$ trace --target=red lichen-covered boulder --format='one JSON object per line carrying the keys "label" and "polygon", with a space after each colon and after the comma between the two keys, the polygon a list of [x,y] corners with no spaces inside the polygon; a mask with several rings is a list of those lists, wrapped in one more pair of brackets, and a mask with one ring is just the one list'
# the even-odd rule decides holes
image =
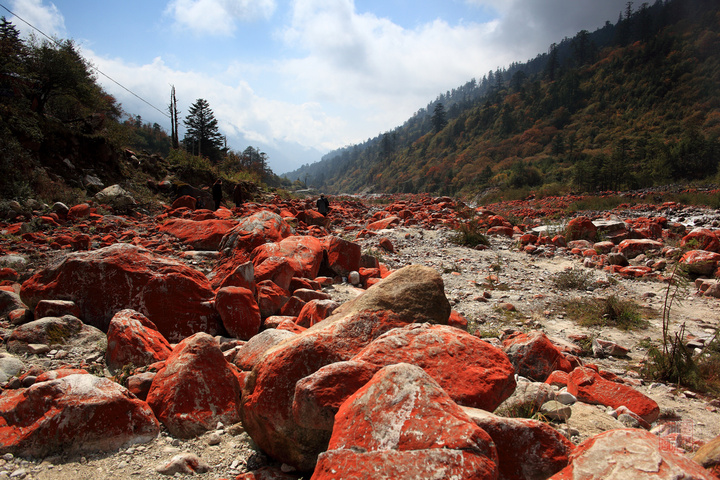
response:
{"label": "red lichen-covered boulder", "polygon": [[264,331],[253,337],[243,345],[238,348],[235,356],[234,363],[240,370],[247,371],[251,371],[260,360],[266,351],[285,340],[295,337],[298,334],[284,330],[279,330],[273,328]]}
{"label": "red lichen-covered boulder", "polygon": [[450,313],[450,305],[444,293],[444,287],[441,276],[431,268],[416,265],[400,269],[353,300],[336,309],[333,316],[270,349],[255,366],[243,389],[243,424],[254,441],[268,454],[303,471],[312,470],[318,454],[326,449],[330,434],[327,430],[307,429],[298,424],[293,414],[292,407],[297,382],[326,365],[350,359],[373,340],[393,328],[417,322],[446,323]]}
{"label": "red lichen-covered boulder", "polygon": [[423,478],[488,479],[497,478],[497,451],[489,435],[475,424],[432,378],[420,368],[407,364],[396,364],[384,368],[343,404],[337,414],[327,452],[320,454],[312,479],[321,480],[337,478],[341,470],[343,478],[375,478],[412,479]]}
{"label": "red lichen-covered boulder", "polygon": [[211,304],[214,294],[207,279],[202,273],[174,260],[156,255],[148,250],[129,244],[119,243],[98,250],[68,254],[62,261],[45,269],[24,282],[21,289],[21,297],[32,309],[42,299],[51,298],[71,300],[81,309],[83,321],[106,332],[112,317],[117,311],[128,308],[136,310],[149,318],[168,341],[177,341],[199,331],[215,334],[220,331],[220,318]]}
{"label": "red lichen-covered boulder", "polygon": [[378,241],[378,246],[386,251],[391,253],[395,253],[395,248],[391,240],[386,237],[381,237]]}
{"label": "red lichen-covered boulder", "polygon": [[177,198],[171,205],[171,209],[187,208],[191,210],[195,210],[197,203],[197,199],[189,195],[184,195]]}
{"label": "red lichen-covered boulder", "polygon": [[369,230],[376,231],[385,229],[389,229],[400,224],[401,220],[398,216],[389,216],[384,218],[383,218],[368,224],[366,228]]}
{"label": "red lichen-covered boulder", "polygon": [[299,313],[296,322],[296,324],[307,328],[323,320],[332,314],[338,306],[338,303],[332,300],[319,300],[315,299],[307,302]]}
{"label": "red lichen-covered boulder", "polygon": [[261,317],[264,318],[277,314],[290,298],[290,293],[270,280],[264,280],[256,285],[256,293],[257,303],[260,310]]}
{"label": "red lichen-covered boulder", "polygon": [[169,234],[175,237],[185,244],[197,250],[218,250],[220,243],[223,238],[238,222],[234,220],[208,220],[198,221],[185,219],[173,218],[158,226],[158,231]]}
{"label": "red lichen-covered boulder", "polygon": [[626,266],[628,267],[623,267],[618,270],[619,274],[625,277],[641,277],[652,273],[652,268],[645,266]]}
{"label": "red lichen-covered boulder", "polygon": [[413,324],[408,326],[391,330],[371,343],[348,362],[340,362],[326,366],[297,383],[294,404],[295,418],[305,426],[316,429],[323,428],[332,429],[332,420],[339,406],[343,402],[342,393],[348,397],[384,366],[397,363],[409,363],[421,367],[441,385],[454,401],[459,404],[493,410],[512,394],[515,387],[514,368],[502,351],[463,331],[444,325]]}
{"label": "red lichen-covered boulder", "polygon": [[27,307],[22,301],[19,295],[13,291],[0,290],[0,317],[4,317],[14,310],[27,309]]}
{"label": "red lichen-covered boulder", "polygon": [[347,241],[334,236],[328,236],[323,239],[323,245],[327,255],[328,264],[329,268],[339,276],[343,277],[347,277],[351,271],[357,271],[360,267],[360,260],[362,255],[360,246],[356,243]]}
{"label": "red lichen-covered boulder", "polygon": [[73,374],[54,380],[36,383],[27,389],[6,390],[0,398],[0,451],[23,456],[32,456],[40,458],[57,453],[74,454],[84,452],[113,451],[126,445],[151,441],[159,432],[159,424],[148,405],[130,394],[125,388],[110,380],[87,374]]}
{"label": "red lichen-covered boulder", "polygon": [[549,375],[545,381],[545,383],[559,387],[563,387],[567,386],[568,380],[568,372],[560,371],[561,370],[556,370]]}
{"label": "red lichen-covered boulder", "polygon": [[296,273],[294,268],[289,260],[281,256],[273,256],[267,258],[257,265],[254,265],[254,274],[256,283],[266,280],[270,280],[284,290],[289,290],[291,281]]}
{"label": "red lichen-covered boulder", "polygon": [[75,205],[69,209],[67,216],[68,220],[72,221],[76,221],[85,218],[89,216],[91,212],[91,209],[89,205],[85,203],[81,204]]}
{"label": "red lichen-covered boulder", "polygon": [[452,310],[448,321],[448,325],[467,331],[468,325],[468,320],[462,315],[458,311]]}
{"label": "red lichen-covered boulder", "polygon": [[690,248],[698,250],[703,250],[713,252],[720,252],[720,241],[715,233],[708,229],[699,227],[694,229],[682,238],[680,244],[680,248]]}
{"label": "red lichen-covered boulder", "polygon": [[314,429],[324,429],[331,433],[336,413],[341,405],[352,395],[369,381],[380,368],[360,361],[349,360],[330,364],[321,368],[314,373],[303,378],[296,385],[293,406],[293,416],[301,426]]}
{"label": "red lichen-covered boulder", "polygon": [[533,331],[528,333],[517,332],[503,340],[503,348],[519,375],[523,376],[535,381],[545,381],[553,371],[560,370],[568,372],[572,371],[572,365],[544,333],[539,331]]}
{"label": "red lichen-covered boulder", "polygon": [[198,333],[179,343],[155,377],[147,397],[147,401],[159,419],[172,435],[183,438],[193,437],[215,428],[219,422],[229,425],[239,421],[239,383],[231,365],[226,361],[216,340],[208,334]]}
{"label": "red lichen-covered boulder", "polygon": [[[256,284],[253,263],[248,261],[233,267],[229,273],[225,276],[219,284],[217,288],[232,287],[241,287],[249,289],[255,294],[256,290]],[[213,286],[215,286],[216,282],[213,282]]]}
{"label": "red lichen-covered boulder", "polygon": [[146,400],[147,396],[152,385],[152,382],[157,373],[148,371],[127,377],[127,387],[129,391],[142,400]]}
{"label": "red lichen-covered boulder", "polygon": [[254,295],[249,289],[238,287],[226,287],[218,290],[215,300],[215,306],[220,315],[223,325],[230,336],[244,340],[248,340],[259,333],[262,322],[260,310]]}
{"label": "red lichen-covered boulder", "polygon": [[597,228],[589,218],[585,216],[579,216],[569,221],[567,225],[565,235],[568,240],[573,240],[582,239],[590,241],[594,241],[597,234]]}
{"label": "red lichen-covered boulder", "polygon": [[323,259],[323,246],[320,240],[311,236],[290,236],[276,243],[269,243],[259,246],[252,252],[253,262],[256,268],[271,257],[283,257],[290,263],[297,277],[308,278],[314,279],[317,275]]}
{"label": "red lichen-covered boulder", "polygon": [[648,250],[657,250],[662,249],[663,243],[655,240],[647,239],[628,239],[622,241],[618,246],[619,253],[623,254],[626,258],[630,259],[634,258]]}
{"label": "red lichen-covered boulder", "polygon": [[126,309],[117,313],[112,319],[108,328],[107,339],[106,362],[110,370],[117,370],[128,364],[132,364],[137,367],[149,365],[156,362],[165,360],[170,355],[172,348],[153,323],[143,315],[136,311],[130,309]]}
{"label": "red lichen-covered boulder", "polygon": [[292,317],[296,318],[300,313],[307,302],[293,295],[288,300],[276,314],[280,316]]}
{"label": "red lichen-covered boulder", "polygon": [[80,318],[82,317],[82,313],[77,305],[73,301],[48,299],[39,301],[35,308],[34,312],[35,318],[51,317],[60,317],[66,315],[71,315]]}
{"label": "red lichen-covered boulder", "polygon": [[321,227],[326,227],[329,223],[330,219],[318,212],[310,209],[300,211],[297,215],[297,219],[301,221],[307,225],[313,225]]}
{"label": "red lichen-covered boulder", "polygon": [[497,448],[500,478],[507,480],[544,480],[567,466],[570,456],[575,446],[559,432],[548,424],[537,420],[522,418],[509,418],[497,416],[484,410],[463,407],[463,411],[481,428],[490,435]]}
{"label": "red lichen-covered boulder", "polygon": [[654,422],[659,417],[659,407],[655,401],[630,386],[605,379],[599,373],[592,369],[584,367],[577,367],[568,375],[567,390],[579,400],[586,403],[603,405],[615,408],[624,406],[639,416],[648,423]]}
{"label": "red lichen-covered boulder", "polygon": [[450,396],[457,404],[492,411],[513,393],[516,385],[514,377],[515,370],[507,356],[503,351],[464,331],[446,325],[414,324],[402,328],[394,329],[376,339],[352,359],[379,367],[395,363],[407,363],[417,365],[427,372]]}
{"label": "red lichen-covered boulder", "polygon": [[487,234],[490,235],[500,235],[508,237],[512,237],[514,233],[514,229],[510,226],[504,226],[495,226],[488,229]]}
{"label": "red lichen-covered boulder", "polygon": [[710,480],[716,478],[696,462],[677,452],[675,448],[664,448],[658,436],[640,429],[616,429],[601,433],[582,442],[570,456],[570,464],[565,468],[550,478],[554,480],[572,480],[580,478],[584,480],[630,479],[645,480],[664,480],[685,479]]}
{"label": "red lichen-covered boulder", "polygon": [[65,377],[70,375],[79,374],[88,374],[90,373],[83,369],[69,368],[58,368],[60,369],[44,372],[37,376],[35,383],[37,383],[54,380]]}
{"label": "red lichen-covered boulder", "polygon": [[681,257],[680,262],[686,265],[689,273],[704,276],[711,276],[716,269],[720,260],[720,253],[710,252],[703,250],[692,250],[687,252]]}
{"label": "red lichen-covered boulder", "polygon": [[272,242],[278,242],[283,239],[292,235],[293,229],[279,215],[269,211],[263,210],[244,219],[227,233],[223,238],[219,246],[219,250],[244,250],[249,254],[254,248],[265,243]]}

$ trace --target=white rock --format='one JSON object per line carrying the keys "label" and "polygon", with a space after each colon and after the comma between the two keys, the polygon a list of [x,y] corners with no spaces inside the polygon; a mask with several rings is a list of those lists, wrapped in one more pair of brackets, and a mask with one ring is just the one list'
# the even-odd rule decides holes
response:
{"label": "white rock", "polygon": [[557,394],[556,399],[559,402],[565,405],[571,405],[575,403],[576,403],[577,399],[575,396],[566,391],[562,391]]}

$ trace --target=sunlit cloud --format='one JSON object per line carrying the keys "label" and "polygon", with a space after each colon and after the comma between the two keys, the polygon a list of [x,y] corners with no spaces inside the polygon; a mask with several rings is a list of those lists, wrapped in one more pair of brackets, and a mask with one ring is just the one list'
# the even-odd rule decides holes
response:
{"label": "sunlit cloud", "polygon": [[[175,86],[181,118],[185,116],[191,104],[199,98],[206,98],[218,121],[221,132],[229,137],[230,146],[237,149],[245,146],[231,144],[232,137],[239,134],[249,141],[271,145],[276,141],[296,142],[305,145],[331,145],[331,139],[339,135],[338,126],[344,123],[338,118],[332,118],[325,113],[320,105],[312,102],[292,103],[278,101],[258,96],[247,82],[239,80],[232,84],[204,72],[181,71],[170,68],[161,58],[156,58],[151,64],[139,65],[129,64],[120,59],[111,59],[100,57],[90,50],[84,50],[83,54],[103,72],[143,98],[168,99],[166,103],[154,105],[163,111],[169,103],[171,85]],[[148,118],[156,118],[158,112],[147,105],[138,103],[134,97],[123,90],[114,93],[122,105],[133,104],[133,113]]]}
{"label": "sunlit cloud", "polygon": [[174,20],[179,28],[185,29],[199,35],[227,36],[232,35],[237,27],[238,22],[246,22],[270,18],[277,8],[275,0],[171,0],[168,5],[166,11]]}
{"label": "sunlit cloud", "polygon": [[10,3],[11,10],[24,21],[14,17],[8,18],[18,29],[23,37],[26,38],[32,33],[37,37],[42,37],[42,35],[25,23],[26,22],[32,25],[46,35],[61,38],[65,37],[66,33],[64,18],[58,9],[54,4],[44,5],[42,0],[12,0]]}
{"label": "sunlit cloud", "polygon": [[[405,29],[387,19],[368,14],[357,14],[352,0],[295,0],[291,24],[284,30],[284,39],[288,45],[297,45],[303,50],[304,56],[288,60],[281,68],[286,78],[292,78],[292,88],[306,92],[315,100],[342,105],[367,105],[364,115],[376,120],[383,119],[387,129],[403,120],[438,94],[481,76],[489,70],[514,61],[503,49],[491,48],[492,34],[497,27],[494,22],[451,25],[442,20],[436,20],[414,29]],[[379,133],[364,131],[365,135]]]}

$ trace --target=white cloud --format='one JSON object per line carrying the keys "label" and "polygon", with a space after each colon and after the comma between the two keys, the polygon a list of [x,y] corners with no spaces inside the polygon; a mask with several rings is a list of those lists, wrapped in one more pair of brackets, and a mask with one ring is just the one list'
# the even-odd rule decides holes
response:
{"label": "white cloud", "polygon": [[[44,5],[42,0],[13,0],[11,3],[11,9],[15,14],[47,35],[64,38],[66,33],[63,14],[62,15],[54,4]],[[22,21],[15,17],[7,19],[15,25],[24,37],[34,34],[42,40],[42,35]]]}
{"label": "white cloud", "polygon": [[286,87],[320,102],[327,107],[352,108],[356,114],[349,123],[346,136],[337,143],[361,140],[397,126],[439,94],[463,84],[473,78],[480,78],[488,72],[515,62],[524,62],[547,50],[550,44],[583,29],[593,30],[603,24],[605,19],[615,19],[626,0],[500,0],[465,0],[471,4],[496,13],[495,19],[485,22],[460,21],[455,25],[439,18],[412,29],[404,28],[387,19],[370,14],[359,14],[354,6],[359,0],[293,0],[291,22],[284,32],[283,38],[287,45],[301,49],[301,55],[287,61],[280,68],[286,78],[291,80]]}
{"label": "white cloud", "polygon": [[294,0],[291,24],[283,34],[288,45],[295,45],[304,49],[305,57],[290,60],[281,67],[285,76],[292,79],[292,88],[308,93],[312,98],[342,106],[366,106],[362,109],[363,121],[362,131],[353,133],[361,138],[379,133],[378,124],[389,130],[403,121],[438,94],[485,73],[491,68],[507,64],[516,59],[500,48],[487,48],[495,27],[494,23],[471,23],[451,25],[440,19],[413,29],[405,29],[387,19],[370,14],[357,14],[352,0]]}
{"label": "white cloud", "polygon": [[[182,122],[191,104],[199,98],[207,99],[218,121],[221,133],[227,135],[229,147],[243,150],[248,145],[239,143],[243,141],[271,146],[277,142],[284,141],[319,147],[326,144],[329,148],[336,146],[334,140],[343,135],[339,128],[344,123],[338,118],[332,118],[323,111],[319,104],[311,102],[288,103],[258,96],[247,82],[235,80],[233,84],[224,80],[231,75],[212,76],[208,73],[173,70],[159,56],[151,63],[143,65],[131,65],[120,59],[110,59],[98,56],[90,50],[83,50],[83,54],[103,72],[144,99],[151,99],[154,105],[163,111],[169,102],[171,84],[175,86],[181,123],[181,137],[184,130]],[[128,112],[141,115],[145,121],[156,121],[169,130],[169,119],[160,116],[159,112],[113,84],[100,77],[100,81],[114,94]]]}
{"label": "white cloud", "polygon": [[247,22],[262,19],[269,19],[276,10],[276,0],[171,0],[167,7],[166,12],[172,16],[179,27],[200,35],[228,36],[233,34],[236,28],[236,23],[242,21]]}

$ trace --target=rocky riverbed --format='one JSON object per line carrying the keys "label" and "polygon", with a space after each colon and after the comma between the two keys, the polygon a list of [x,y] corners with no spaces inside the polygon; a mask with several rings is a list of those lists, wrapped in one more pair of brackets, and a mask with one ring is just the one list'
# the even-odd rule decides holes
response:
{"label": "rocky riverbed", "polygon": [[[675,205],[650,209],[612,212],[612,219],[627,221],[627,230],[641,232],[623,239],[652,239],[659,243],[637,255],[626,254],[627,265],[612,265],[594,245],[600,241],[614,241],[615,252],[622,239],[599,235],[585,247],[554,242],[550,235],[522,238],[542,225],[542,219],[528,219],[520,226],[492,219],[498,212],[478,211],[489,229],[496,228],[485,248],[470,248],[453,243],[459,210],[451,199],[426,199],[420,206],[425,215],[415,213],[411,200],[370,208],[357,202],[338,206],[327,221],[304,212],[301,205],[278,201],[270,209],[289,222],[299,235],[322,237],[329,234],[356,244],[380,261],[382,273],[413,265],[428,266],[440,275],[450,307],[466,321],[468,331],[499,348],[515,332],[543,331],[564,352],[577,356],[582,363],[594,365],[658,403],[660,414],[649,428],[672,447],[688,454],[720,434],[720,401],[715,397],[673,385],[641,378],[649,344],[659,345],[662,339],[662,317],[672,269],[680,257],[667,249],[679,248],[683,237],[697,226],[713,231],[719,222],[714,211]],[[39,458],[5,453],[0,459],[0,478],[58,479],[149,478],[281,478],[283,472],[296,479],[294,468],[265,454],[240,423],[218,424],[193,438],[178,438],[162,426],[155,440],[103,452],[55,453]],[[65,215],[49,217],[37,231],[23,231],[23,225],[42,222],[42,215],[1,224],[4,289],[18,294],[29,277],[73,251],[90,251],[122,241],[150,248],[212,278],[217,277],[223,249],[196,250],[198,232],[194,236],[161,230],[168,218],[191,218],[195,221],[220,220],[233,224],[268,207],[259,205],[220,213],[167,210],[163,217],[101,215],[93,211],[75,218]],[[7,353],[7,342],[22,320],[17,308],[4,314],[2,324],[3,393],[31,386],[42,373],[64,368],[83,369],[97,376],[113,377],[106,358],[107,343],[96,339],[65,344],[34,345],[23,353]],[[712,278],[713,269],[707,280],[688,284],[679,294],[670,311],[672,333],[684,325],[686,338],[698,352],[717,335],[719,298],[704,294],[716,280]],[[624,330],[606,326],[580,326],[566,311],[567,300],[606,298],[612,296],[635,303],[648,323],[644,328]],[[575,445],[605,430],[626,427],[612,407],[575,402],[570,419],[550,423]],[[339,305],[354,299],[365,291],[363,284],[352,284],[353,276],[340,274],[318,278],[317,288]],[[558,275],[570,271],[587,281],[581,289],[559,287]],[[266,466],[273,468],[271,477],[238,477]],[[607,212],[588,215],[599,224],[611,217]],[[593,339],[606,346],[594,353],[587,347]],[[553,229],[565,228],[570,219],[553,222]],[[643,227],[652,231],[660,235],[643,236]],[[223,235],[232,227],[215,225]],[[234,339],[218,337],[220,346]],[[365,272],[362,283],[374,274]]]}

